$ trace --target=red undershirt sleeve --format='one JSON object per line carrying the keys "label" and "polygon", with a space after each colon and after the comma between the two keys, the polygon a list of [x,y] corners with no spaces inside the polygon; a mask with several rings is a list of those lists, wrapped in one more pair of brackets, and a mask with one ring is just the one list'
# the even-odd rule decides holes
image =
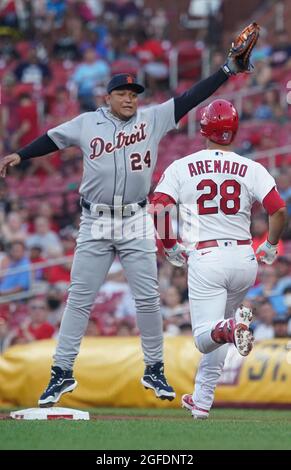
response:
{"label": "red undershirt sleeve", "polygon": [[275,187],[265,196],[265,197],[262,202],[263,206],[269,215],[272,215],[281,208],[285,207],[286,205],[284,201],[279,194]]}
{"label": "red undershirt sleeve", "polygon": [[149,211],[153,217],[155,227],[165,249],[169,249],[173,247],[177,242],[176,238],[173,232],[172,223],[170,212],[171,208],[176,204],[176,201],[170,196],[164,193],[155,193],[152,198]]}

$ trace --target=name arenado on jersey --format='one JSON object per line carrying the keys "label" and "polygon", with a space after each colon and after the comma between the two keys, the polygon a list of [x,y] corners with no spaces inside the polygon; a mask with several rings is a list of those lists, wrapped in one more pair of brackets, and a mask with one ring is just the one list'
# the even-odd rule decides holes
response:
{"label": "name arenado on jersey", "polygon": [[134,127],[137,131],[130,134],[126,134],[125,132],[121,131],[117,134],[116,139],[116,146],[111,142],[105,142],[101,137],[97,137],[91,140],[90,145],[92,152],[89,157],[91,159],[97,158],[102,155],[104,151],[107,153],[111,153],[118,149],[132,145],[133,145],[146,139],[146,135],[145,131],[146,123],[141,123],[138,125],[134,125]]}
{"label": "name arenado on jersey", "polygon": [[202,161],[199,161],[187,164],[191,177],[203,174],[214,173],[226,173],[243,177],[246,175],[248,169],[247,165],[235,162],[231,162],[227,160],[206,160]]}

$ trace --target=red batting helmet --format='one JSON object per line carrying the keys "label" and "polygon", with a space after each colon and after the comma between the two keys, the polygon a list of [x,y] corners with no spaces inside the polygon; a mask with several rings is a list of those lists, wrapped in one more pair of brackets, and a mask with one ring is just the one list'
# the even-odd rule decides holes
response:
{"label": "red batting helmet", "polygon": [[200,123],[202,135],[208,138],[212,141],[221,145],[227,145],[232,142],[238,129],[238,124],[239,120],[237,111],[233,105],[228,101],[221,99],[217,99],[212,102],[204,109]]}

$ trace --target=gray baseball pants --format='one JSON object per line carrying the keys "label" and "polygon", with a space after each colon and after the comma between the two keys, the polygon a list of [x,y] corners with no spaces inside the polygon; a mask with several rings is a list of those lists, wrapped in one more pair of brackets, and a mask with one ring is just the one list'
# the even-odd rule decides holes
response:
{"label": "gray baseball pants", "polygon": [[54,365],[58,366],[65,370],[71,370],[78,354],[82,338],[85,334],[92,305],[101,286],[104,282],[111,265],[116,255],[118,255],[131,289],[135,301],[137,314],[137,324],[140,331],[145,364],[152,364],[163,360],[163,345],[162,318],[160,312],[156,256],[156,246],[152,221],[145,208],[139,210],[134,216],[121,218],[116,222],[113,232],[111,217],[104,218],[96,216],[83,209],[79,234],[71,274],[71,283],[67,302],[61,324],[56,351],[54,357]]}

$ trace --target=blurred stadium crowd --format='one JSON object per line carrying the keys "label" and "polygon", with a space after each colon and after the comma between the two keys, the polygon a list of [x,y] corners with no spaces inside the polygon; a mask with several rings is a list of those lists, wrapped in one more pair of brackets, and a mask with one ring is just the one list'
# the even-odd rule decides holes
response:
{"label": "blurred stadium crowd", "polygon": [[[166,10],[143,8],[143,1],[59,0],[18,1],[3,0],[0,4],[0,77],[1,81],[0,144],[1,155],[15,151],[46,131],[84,111],[93,110],[104,103],[105,86],[111,74],[125,72],[137,74],[147,84],[147,91],[141,99],[141,105],[160,102],[185,90],[202,77],[208,46],[202,37],[183,39],[174,43],[169,39],[170,20]],[[11,170],[5,180],[0,179],[0,353],[10,345],[57,336],[70,278],[70,271],[80,217],[78,186],[83,171],[79,149],[71,148],[46,158],[33,159]],[[271,170],[276,179],[279,192],[285,201],[291,216],[291,112],[287,102],[288,83],[291,78],[291,45],[284,29],[277,34],[275,42],[269,45],[263,32],[253,57],[254,74],[233,77],[216,93],[234,101],[239,110],[241,122],[236,144],[236,152],[258,160]],[[257,340],[291,336],[291,223],[284,233],[277,262],[272,266],[261,266],[255,286],[249,291],[245,303],[255,308],[254,334]],[[120,264],[116,259],[93,307],[86,335],[137,335],[134,303]],[[159,277],[165,333],[169,335],[192,335],[187,296],[187,270],[173,267],[165,261],[158,242]],[[161,143],[153,188],[164,168],[172,161],[202,148],[203,142],[198,129],[199,114],[198,110],[182,121],[180,129],[166,137]],[[267,232],[267,219],[261,208],[255,207],[252,228],[254,249],[264,240]],[[207,61],[209,73],[216,70],[225,60],[225,51],[212,48]]]}

